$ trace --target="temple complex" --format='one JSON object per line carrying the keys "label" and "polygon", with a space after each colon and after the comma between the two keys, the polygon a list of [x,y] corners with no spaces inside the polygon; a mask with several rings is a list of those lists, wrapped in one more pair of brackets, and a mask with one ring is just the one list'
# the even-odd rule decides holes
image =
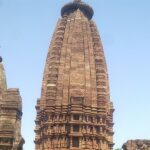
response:
{"label": "temple complex", "polygon": [[22,110],[22,106],[21,97],[19,91],[19,89],[14,88],[8,89],[7,86],[6,81],[6,77],[4,69],[2,62],[2,58],[0,56],[0,150],[23,150],[23,148],[24,140],[21,135],[21,126]]}
{"label": "temple complex", "polygon": [[92,19],[94,12],[91,6],[79,0],[75,0],[65,5],[61,10],[61,18],[59,19],[50,44],[47,56],[43,78],[41,96],[37,101],[36,109],[37,113],[35,122],[36,124],[35,131],[36,135],[35,140],[35,149],[38,150],[112,150],[114,145],[113,140],[113,112],[114,110],[112,102],[110,100],[109,86],[107,66],[101,41],[98,30],[95,23]]}

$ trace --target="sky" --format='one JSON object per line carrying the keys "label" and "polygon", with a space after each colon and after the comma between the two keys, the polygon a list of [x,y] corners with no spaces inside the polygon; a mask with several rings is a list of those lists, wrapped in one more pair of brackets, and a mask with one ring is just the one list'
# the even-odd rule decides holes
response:
{"label": "sky", "polygon": [[[150,139],[150,68],[150,0],[84,0],[92,6],[95,12],[93,20],[95,20],[102,40],[109,72],[109,76],[111,97],[111,101],[113,101],[115,110],[114,115],[114,136],[115,148],[121,147],[123,143],[130,139]],[[34,121],[36,116],[35,107],[37,98],[39,98],[41,93],[41,86],[45,61],[50,41],[56,25],[58,18],[60,18],[60,10],[62,6],[72,0],[0,0],[0,54],[3,58],[3,63],[5,67],[7,78],[7,83],[9,88],[19,88],[22,96],[23,103],[22,134],[26,142],[24,146],[24,150],[34,150],[34,129],[35,125]]]}

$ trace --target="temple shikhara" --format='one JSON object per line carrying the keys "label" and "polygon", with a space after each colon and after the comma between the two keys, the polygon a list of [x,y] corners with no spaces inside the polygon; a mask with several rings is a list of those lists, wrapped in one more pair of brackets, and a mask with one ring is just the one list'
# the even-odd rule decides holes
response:
{"label": "temple shikhara", "polygon": [[22,138],[21,133],[21,127],[22,109],[22,104],[21,97],[19,91],[19,89],[13,88],[9,89],[7,88],[6,77],[4,69],[2,62],[2,58],[0,56],[0,150],[23,150],[24,139]]}
{"label": "temple shikhara", "polygon": [[94,12],[92,8],[87,4],[79,0],[74,1],[69,3],[64,6],[61,11],[61,19],[59,19],[51,41],[47,56],[44,73],[42,87],[41,98],[37,102],[36,108],[37,112],[35,134],[36,132],[35,142],[36,150],[113,150],[113,106],[110,100],[109,87],[108,74],[102,43],[95,23],[92,19]]}

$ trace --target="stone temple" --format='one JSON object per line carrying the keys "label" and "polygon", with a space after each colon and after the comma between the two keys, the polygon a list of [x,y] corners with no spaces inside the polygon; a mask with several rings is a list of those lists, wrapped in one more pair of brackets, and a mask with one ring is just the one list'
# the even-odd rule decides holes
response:
{"label": "stone temple", "polygon": [[44,72],[42,85],[41,96],[38,100],[36,106],[37,114],[35,122],[36,124],[35,131],[36,135],[35,140],[35,149],[38,150],[113,150],[113,106],[110,100],[109,85],[107,68],[103,48],[99,34],[95,23],[92,19],[94,12],[92,8],[87,4],[79,0],[74,1],[69,3],[64,6],[61,11],[61,19],[59,19],[54,32],[48,52]]}
{"label": "stone temple", "polygon": [[21,133],[21,127],[22,109],[22,104],[21,97],[19,91],[19,89],[14,88],[8,89],[7,86],[6,81],[6,77],[4,69],[2,62],[2,58],[0,56],[0,150],[23,150],[24,139],[22,138]]}

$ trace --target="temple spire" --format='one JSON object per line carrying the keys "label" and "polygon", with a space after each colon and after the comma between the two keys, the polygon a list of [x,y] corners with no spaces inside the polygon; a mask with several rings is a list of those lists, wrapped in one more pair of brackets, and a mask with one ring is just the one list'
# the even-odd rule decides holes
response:
{"label": "temple spire", "polygon": [[108,75],[107,68],[101,41],[95,22],[91,20],[94,12],[91,6],[80,0],[72,0],[72,2],[65,4],[61,10],[61,14],[62,18],[58,21],[48,52],[43,76],[43,80],[40,99],[38,99],[36,107],[37,115],[35,123],[36,123],[35,134],[36,132],[35,143],[35,150],[83,150],[113,150],[113,106],[110,100]]}
{"label": "temple spire", "polygon": [[24,140],[21,135],[21,127],[22,109],[22,102],[21,97],[19,91],[19,89],[15,88],[7,88],[6,80],[6,76],[4,68],[2,61],[2,57],[0,55],[0,142],[0,150],[22,150],[23,148]]}

